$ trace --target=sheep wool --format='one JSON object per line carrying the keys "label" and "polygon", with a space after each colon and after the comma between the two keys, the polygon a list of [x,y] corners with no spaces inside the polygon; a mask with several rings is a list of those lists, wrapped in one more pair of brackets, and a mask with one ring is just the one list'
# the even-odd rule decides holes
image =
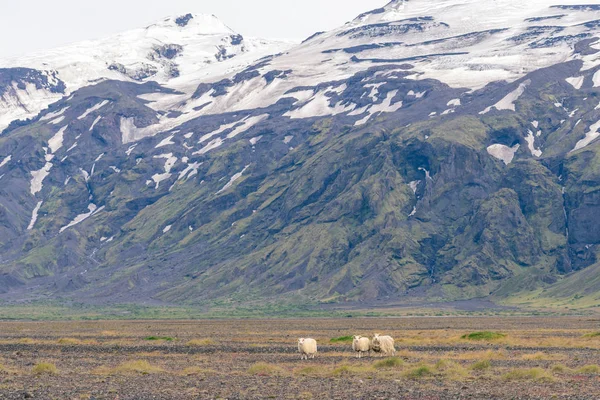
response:
{"label": "sheep wool", "polygon": [[379,334],[375,334],[372,341],[372,350],[377,353],[384,355],[394,355],[396,352],[394,344],[394,339],[390,336],[380,336]]}
{"label": "sheep wool", "polygon": [[317,352],[317,343],[315,339],[309,338],[298,338],[298,349],[301,355],[301,359],[305,359],[308,360],[308,358],[314,359]]}
{"label": "sheep wool", "polygon": [[357,354],[357,358],[361,358],[364,352],[365,353],[369,353],[370,356],[371,344],[369,338],[365,337],[357,336],[353,336],[353,339],[352,348]]}

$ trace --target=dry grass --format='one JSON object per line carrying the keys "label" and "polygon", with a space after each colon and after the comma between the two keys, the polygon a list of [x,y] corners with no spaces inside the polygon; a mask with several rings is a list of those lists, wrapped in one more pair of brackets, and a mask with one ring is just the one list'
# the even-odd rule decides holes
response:
{"label": "dry grass", "polygon": [[378,361],[376,361],[373,365],[373,367],[377,369],[383,369],[396,368],[400,367],[404,365],[404,361],[401,359],[397,357],[393,357]]}
{"label": "dry grass", "polygon": [[581,374],[592,375],[596,375],[600,374],[600,367],[597,365],[587,365],[585,366],[580,368],[575,371]]}
{"label": "dry grass", "polygon": [[57,342],[62,345],[68,345],[72,346],[83,345],[97,345],[98,343],[95,339],[82,340],[74,338],[59,338]]}
{"label": "dry grass", "polygon": [[533,368],[529,369],[515,369],[508,372],[501,377],[507,381],[518,381],[522,380],[543,381],[547,382],[549,381],[553,381],[552,375],[545,370],[541,368]]}
{"label": "dry grass", "polygon": [[410,369],[404,372],[403,375],[404,377],[412,379],[420,379],[430,377],[435,375],[434,368],[428,365],[422,365]]}
{"label": "dry grass", "polygon": [[308,366],[310,367],[305,367],[294,370],[294,374],[296,375],[305,376],[321,376],[327,374],[326,370],[322,367],[312,366]]}
{"label": "dry grass", "polygon": [[522,360],[529,361],[554,360],[561,360],[565,357],[559,354],[552,354],[541,352],[535,352],[537,353],[530,354],[526,354],[521,357]]}
{"label": "dry grass", "polygon": [[165,372],[162,368],[154,366],[145,360],[133,360],[125,362],[114,368],[102,367],[99,368],[94,371],[96,374],[105,375],[119,375],[138,374],[145,375],[158,373]]}
{"label": "dry grass", "polygon": [[185,343],[189,346],[207,346],[216,345],[216,343],[214,340],[210,339],[193,339]]}
{"label": "dry grass", "polygon": [[37,375],[48,374],[53,375],[58,373],[58,369],[57,368],[54,364],[46,362],[42,362],[37,364],[33,367],[32,372]]}
{"label": "dry grass", "polygon": [[508,355],[504,351],[500,350],[495,351],[493,350],[488,350],[486,351],[480,351],[459,353],[453,352],[446,354],[446,358],[449,358],[459,360],[500,360],[507,359]]}
{"label": "dry grass", "polygon": [[247,371],[249,374],[253,375],[266,376],[283,375],[284,372],[282,368],[276,365],[260,362],[251,366]]}
{"label": "dry grass", "polygon": [[486,359],[478,361],[471,365],[470,369],[474,370],[475,371],[481,371],[489,369],[492,365],[490,360],[489,359]]}
{"label": "dry grass", "polygon": [[331,375],[335,376],[352,375],[357,375],[373,373],[377,370],[370,366],[358,366],[343,364],[331,370]]}
{"label": "dry grass", "polygon": [[189,367],[185,368],[182,372],[183,375],[188,376],[207,375],[216,374],[217,372],[213,370],[203,368],[196,366],[193,367]]}

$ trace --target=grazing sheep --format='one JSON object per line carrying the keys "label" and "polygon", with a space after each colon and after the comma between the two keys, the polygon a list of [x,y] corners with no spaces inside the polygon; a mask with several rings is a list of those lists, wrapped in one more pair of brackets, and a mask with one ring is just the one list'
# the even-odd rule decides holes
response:
{"label": "grazing sheep", "polygon": [[394,355],[396,352],[394,345],[394,339],[390,336],[380,336],[379,334],[375,334],[373,338],[372,343],[371,349],[375,352],[386,356],[389,355]]}
{"label": "grazing sheep", "polygon": [[371,345],[369,338],[365,337],[357,336],[353,336],[353,340],[352,347],[353,351],[357,352],[357,358],[361,358],[363,353],[369,353],[370,357]]}
{"label": "grazing sheep", "polygon": [[305,359],[308,360],[308,358],[314,359],[317,352],[317,343],[315,339],[309,338],[298,338],[298,349],[301,355],[301,359]]}

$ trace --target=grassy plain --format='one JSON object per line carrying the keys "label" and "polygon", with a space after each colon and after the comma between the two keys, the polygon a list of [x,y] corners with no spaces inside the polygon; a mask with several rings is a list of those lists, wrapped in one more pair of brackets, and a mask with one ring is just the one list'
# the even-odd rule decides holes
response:
{"label": "grassy plain", "polygon": [[[453,399],[457,398],[500,399],[596,398],[600,388],[600,318],[585,316],[581,317],[440,317],[304,319],[246,320],[149,321],[0,322],[0,399],[6,399],[217,399]],[[338,339],[355,334],[372,336],[373,332],[395,336],[397,352],[394,357],[373,357],[355,358],[349,342]],[[319,342],[319,352],[315,360],[301,361],[296,347],[297,337],[313,337]]]}

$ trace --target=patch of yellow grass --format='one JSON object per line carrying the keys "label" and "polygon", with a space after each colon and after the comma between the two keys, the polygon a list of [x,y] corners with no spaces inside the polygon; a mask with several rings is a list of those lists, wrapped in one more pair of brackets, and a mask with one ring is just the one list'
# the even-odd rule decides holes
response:
{"label": "patch of yellow grass", "polygon": [[252,375],[270,376],[283,374],[283,369],[278,366],[272,364],[268,364],[263,362],[260,362],[253,365],[249,368],[247,372]]}
{"label": "patch of yellow grass", "polygon": [[459,360],[500,360],[508,358],[507,354],[501,350],[496,351],[492,350],[488,350],[486,351],[482,351],[459,353],[454,353],[456,352],[446,354],[446,357],[449,358]]}
{"label": "patch of yellow grass", "polygon": [[556,374],[567,374],[572,372],[572,370],[566,366],[562,364],[556,364],[552,366],[551,371],[552,372]]}
{"label": "patch of yellow grass", "polygon": [[489,359],[486,359],[475,362],[474,364],[472,364],[470,368],[475,371],[481,371],[489,369],[491,366],[491,362]]}
{"label": "patch of yellow grass", "polygon": [[57,368],[54,364],[46,362],[36,364],[33,368],[32,371],[35,375],[49,374],[53,375],[58,373],[58,369]]}
{"label": "patch of yellow grass", "polygon": [[373,367],[369,366],[357,366],[351,365],[343,364],[338,366],[331,371],[331,375],[335,376],[348,375],[354,375],[372,373],[376,371]]}
{"label": "patch of yellow grass", "polygon": [[545,370],[541,368],[532,368],[530,369],[515,369],[506,373],[502,377],[503,379],[508,381],[523,380],[546,381],[552,381],[553,379],[552,375]]}
{"label": "patch of yellow grass", "polygon": [[585,366],[580,368],[575,371],[579,373],[581,374],[596,375],[600,374],[600,367],[597,365],[587,365]]}
{"label": "patch of yellow grass", "polygon": [[450,360],[441,359],[434,366],[435,370],[443,375],[447,378],[452,379],[461,379],[467,377],[469,374],[468,370],[458,363]]}
{"label": "patch of yellow grass", "polygon": [[435,375],[435,371],[433,367],[428,365],[421,365],[412,368],[404,372],[402,376],[412,379],[419,379],[431,377]]}
{"label": "patch of yellow grass", "polygon": [[539,360],[560,360],[564,358],[564,356],[557,354],[550,354],[542,352],[535,352],[537,353],[530,354],[526,354],[521,357],[522,360],[530,361]]}
{"label": "patch of yellow grass", "polygon": [[321,367],[313,366],[307,366],[309,367],[305,367],[294,370],[294,374],[302,376],[319,376],[323,375],[326,371],[325,368]]}
{"label": "patch of yellow grass", "polygon": [[101,367],[93,371],[97,374],[106,375],[115,375],[140,374],[145,375],[163,372],[165,371],[159,367],[151,365],[148,361],[144,360],[133,360],[131,361],[125,362],[115,368]]}
{"label": "patch of yellow grass", "polygon": [[210,339],[193,339],[187,342],[188,347],[189,346],[206,346],[215,345],[216,343],[214,340]]}

